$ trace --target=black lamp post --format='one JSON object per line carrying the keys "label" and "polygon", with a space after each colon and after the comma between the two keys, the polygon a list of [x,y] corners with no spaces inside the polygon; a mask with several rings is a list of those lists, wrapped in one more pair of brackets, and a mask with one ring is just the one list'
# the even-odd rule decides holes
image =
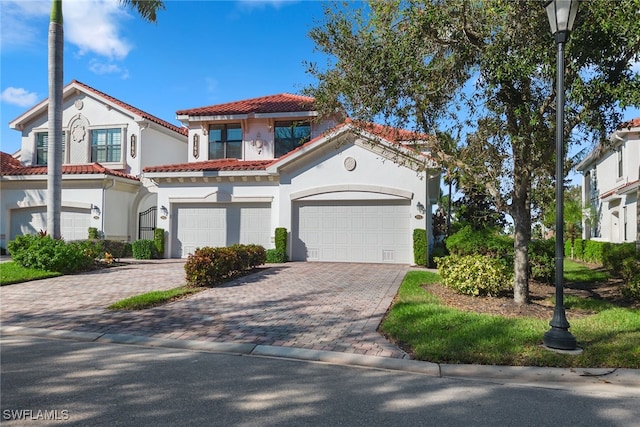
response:
{"label": "black lamp post", "polygon": [[563,273],[564,255],[563,232],[563,182],[564,172],[563,168],[564,152],[563,136],[564,120],[564,46],[572,29],[578,7],[578,0],[548,0],[545,5],[552,33],[554,34],[557,47],[556,133],[556,220],[555,263],[556,273],[555,288],[556,298],[553,317],[550,323],[551,329],[544,334],[543,341],[544,345],[552,349],[567,350],[576,350],[576,339],[568,330],[570,326],[565,315],[563,292]]}

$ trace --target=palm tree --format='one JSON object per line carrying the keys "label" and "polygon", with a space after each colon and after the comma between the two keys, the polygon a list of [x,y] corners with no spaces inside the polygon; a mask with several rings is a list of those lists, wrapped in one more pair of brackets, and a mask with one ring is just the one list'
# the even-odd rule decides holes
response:
{"label": "palm tree", "polygon": [[[63,46],[64,42],[63,31],[62,0],[52,0],[52,7],[50,19],[48,42],[48,84],[49,92],[48,115],[48,151],[47,200],[47,231],[54,238],[61,238],[60,218],[61,214],[62,156],[62,117],[63,67]],[[157,18],[156,11],[165,9],[164,2],[160,0],[118,0],[122,4],[138,11],[141,17],[149,22],[155,23]]]}

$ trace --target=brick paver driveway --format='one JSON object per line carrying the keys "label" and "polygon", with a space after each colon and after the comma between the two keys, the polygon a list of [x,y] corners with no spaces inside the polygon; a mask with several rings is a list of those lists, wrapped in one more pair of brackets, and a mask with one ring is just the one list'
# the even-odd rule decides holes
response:
{"label": "brick paver driveway", "polygon": [[12,325],[41,328],[108,333],[121,333],[154,337],[222,342],[239,342],[333,351],[401,358],[405,354],[375,331],[390,304],[408,267],[399,265],[328,263],[289,263],[270,267],[217,288],[212,288],[191,297],[159,307],[133,312],[105,310],[106,306],[120,299],[148,291],[173,288],[184,283],[183,260],[162,260],[154,262],[135,264],[76,275],[60,277],[0,287],[0,318],[3,326]]}

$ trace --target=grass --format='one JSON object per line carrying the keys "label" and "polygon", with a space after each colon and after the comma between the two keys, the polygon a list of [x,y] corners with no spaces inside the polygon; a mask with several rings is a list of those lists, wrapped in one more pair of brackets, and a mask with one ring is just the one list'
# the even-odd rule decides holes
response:
{"label": "grass", "polygon": [[179,287],[163,291],[152,291],[118,301],[107,307],[108,309],[117,310],[140,310],[164,304],[204,290],[206,288],[198,288],[181,286]]}
{"label": "grass", "polygon": [[52,272],[23,267],[13,261],[0,263],[0,286],[41,279],[59,276],[63,274],[56,272]]}
{"label": "grass", "polygon": [[[541,347],[543,334],[549,329],[548,320],[528,318],[506,318],[499,316],[471,313],[447,307],[421,287],[425,283],[440,283],[439,275],[430,272],[412,271],[407,274],[401,286],[395,301],[381,327],[384,333],[410,350],[416,359],[440,363],[464,363],[497,365],[565,367],[609,367],[640,368],[640,311],[601,304],[595,314],[570,321],[572,334],[577,338],[579,347],[585,350],[578,356],[554,353]],[[577,300],[572,304],[584,304]]]}
{"label": "grass", "polygon": [[569,259],[564,259],[564,277],[566,281],[574,282],[591,283],[605,281],[609,279],[610,275],[607,271],[600,269],[590,269],[584,265]]}

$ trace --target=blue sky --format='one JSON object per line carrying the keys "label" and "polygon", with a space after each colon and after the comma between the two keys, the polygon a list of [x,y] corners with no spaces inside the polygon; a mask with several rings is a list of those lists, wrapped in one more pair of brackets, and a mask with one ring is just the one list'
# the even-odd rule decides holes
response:
{"label": "blue sky", "polygon": [[[160,12],[157,24],[146,23],[134,12],[119,6],[118,0],[64,0],[65,62],[64,84],[76,79],[158,117],[179,125],[174,114],[178,110],[285,92],[296,93],[314,81],[305,71],[303,60],[323,63],[327,60],[316,51],[307,33],[323,19],[322,2],[314,0],[255,0],[213,1],[165,0],[166,10]],[[47,38],[51,0],[0,0],[0,126],[2,130],[0,150],[11,153],[19,149],[20,133],[9,128],[8,123],[34,105],[47,97]],[[624,119],[640,117],[640,110],[633,109],[624,112]]]}
{"label": "blue sky", "polygon": [[[143,21],[134,11],[121,8],[116,0],[63,0],[65,46],[64,84],[76,79],[158,117],[178,125],[175,115],[177,110],[285,92],[296,93],[313,82],[302,62],[306,60],[324,61],[307,35],[316,22],[324,17],[320,1],[249,0],[243,1],[193,1],[179,0],[165,1],[166,10],[159,12],[157,25]],[[20,148],[20,133],[9,128],[8,123],[28,109],[48,96],[47,79],[47,39],[51,2],[30,0],[0,0],[1,44],[1,151],[12,153]]]}

